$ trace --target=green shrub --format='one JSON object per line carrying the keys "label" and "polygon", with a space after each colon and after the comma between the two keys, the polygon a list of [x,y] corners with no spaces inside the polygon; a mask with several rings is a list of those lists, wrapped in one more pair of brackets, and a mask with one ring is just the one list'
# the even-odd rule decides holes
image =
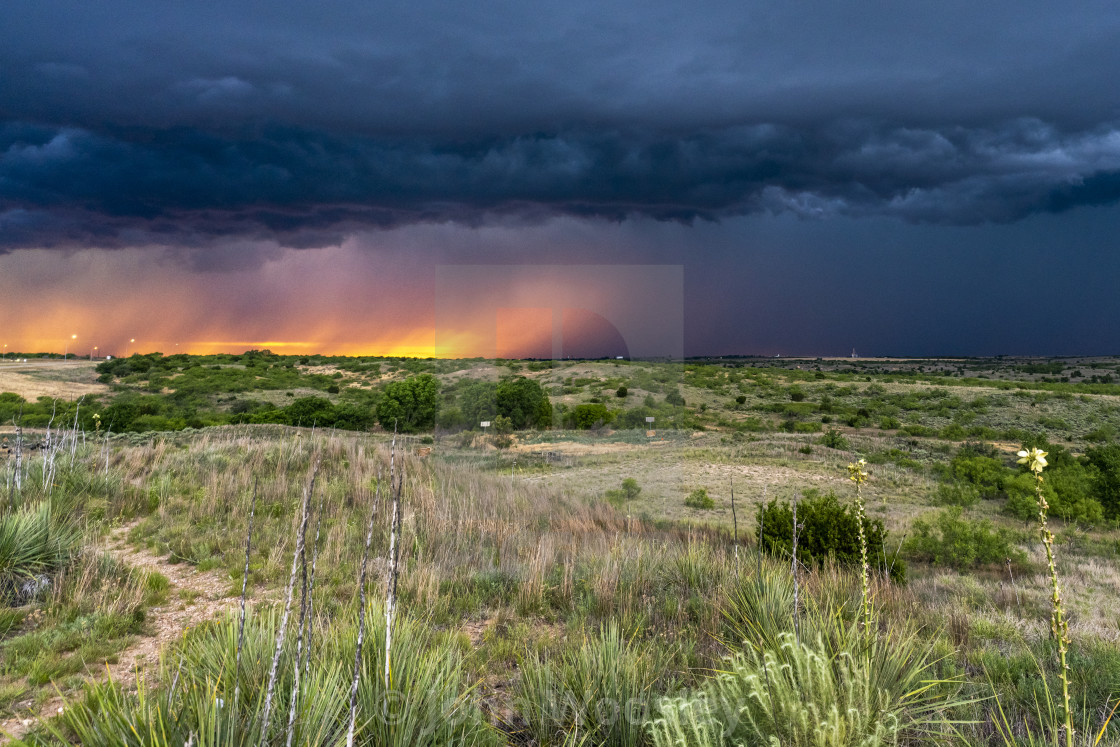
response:
{"label": "green shrub", "polygon": [[965,430],[960,424],[953,423],[941,429],[939,437],[946,440],[960,440],[965,438],[967,434]]}
{"label": "green shrub", "polygon": [[1092,496],[1102,505],[1105,515],[1111,519],[1120,518],[1120,444],[1113,443],[1103,446],[1091,448],[1086,453],[1087,464],[1096,470],[1092,480]]}
{"label": "green shrub", "polygon": [[617,508],[621,508],[638,497],[642,489],[634,478],[627,478],[622,481],[620,488],[608,490],[606,494],[607,501]]}
{"label": "green shrub", "polygon": [[[1043,486],[1043,494],[1049,507],[1048,514],[1066,521],[1084,524],[1096,525],[1104,523],[1105,517],[1103,508],[1097,500],[1082,494],[1056,491],[1056,485],[1062,485],[1060,478],[1062,473],[1059,471],[1054,474],[1060,479],[1052,483],[1048,474]],[[1003,508],[1006,513],[1024,522],[1036,521],[1039,510],[1035,490],[1035,480],[1028,474],[1021,474],[1006,482],[1007,502]]]}
{"label": "green shrub", "polygon": [[950,473],[957,479],[970,483],[978,488],[982,497],[993,498],[1000,496],[1004,490],[1006,480],[1014,474],[998,456],[998,452],[992,447],[983,444],[965,443],[950,462]]}
{"label": "green shrub", "polygon": [[788,564],[767,558],[764,562],[759,563],[756,572],[746,575],[740,575],[726,595],[723,611],[727,632],[727,645],[733,649],[738,649],[745,645],[778,645],[779,636],[792,630],[792,621],[794,594],[793,581]]}
{"label": "green shrub", "polygon": [[1013,536],[1004,528],[994,528],[990,521],[964,519],[960,506],[943,510],[931,520],[927,518],[920,518],[915,521],[910,534],[903,546],[907,555],[916,560],[957,569],[1004,563],[1009,559],[1017,563],[1025,562],[1026,554],[1015,545]]}
{"label": "green shrub", "polygon": [[[856,509],[851,505],[841,505],[833,491],[823,495],[815,489],[807,489],[798,505],[798,557],[801,564],[821,566],[830,559],[847,566],[858,566],[861,560]],[[774,500],[758,510],[759,526],[759,547],[768,554],[788,557],[792,552],[793,513],[791,504]],[[891,578],[900,582],[905,579],[905,564],[886,556],[885,545],[887,533],[881,520],[871,520],[864,517],[864,529],[868,551],[868,562],[872,569],[879,572],[889,571]]]}
{"label": "green shrub", "polygon": [[966,509],[976,504],[980,498],[979,489],[974,485],[965,481],[954,480],[953,482],[939,484],[933,498],[935,504],[947,506],[958,506]]}
{"label": "green shrub", "polygon": [[612,423],[613,415],[602,403],[587,403],[575,406],[565,414],[565,422],[568,427],[585,430]]}
{"label": "green shrub", "polygon": [[714,508],[715,504],[713,500],[708,494],[706,488],[698,488],[690,493],[684,501],[684,505],[691,508],[702,509],[710,509]]}
{"label": "green shrub", "polygon": [[851,447],[848,441],[837,429],[829,429],[818,439],[818,443],[829,448],[840,450],[846,450]]}

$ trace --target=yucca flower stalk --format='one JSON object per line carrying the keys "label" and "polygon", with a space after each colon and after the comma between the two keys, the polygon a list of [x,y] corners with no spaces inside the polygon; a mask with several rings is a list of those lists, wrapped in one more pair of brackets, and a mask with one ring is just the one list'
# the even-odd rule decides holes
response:
{"label": "yucca flower stalk", "polygon": [[862,496],[862,485],[870,475],[864,470],[867,460],[861,459],[856,463],[848,463],[849,479],[856,483],[856,500],[858,533],[861,555],[862,605],[862,614],[865,633],[870,634],[873,622],[867,544],[864,527],[865,515],[864,504]]}
{"label": "yucca flower stalk", "polygon": [[353,747],[355,734],[358,702],[358,692],[365,628],[366,600],[366,573],[368,557],[373,535],[374,523],[379,504],[381,484],[381,470],[378,469],[376,481],[375,494],[372,502],[363,555],[359,569],[358,591],[359,595],[358,621],[354,667],[350,690],[349,721],[346,743],[346,747]]}
{"label": "yucca flower stalk", "polygon": [[241,593],[237,637],[235,669],[235,682],[233,706],[236,710],[240,703],[240,680],[242,647],[244,639],[246,612],[247,584],[249,578],[252,531],[258,484],[256,479],[254,479],[248,524],[244,570],[243,575],[243,584]]}
{"label": "yucca flower stalk", "polygon": [[1041,539],[1045,548],[1052,589],[1051,633],[1057,642],[1060,666],[1059,676],[1062,684],[1063,712],[1065,727],[1065,740],[1067,747],[1072,747],[1074,742],[1069,690],[1069,667],[1067,663],[1068,646],[1071,641],[1061,593],[1060,583],[1057,573],[1053,548],[1054,536],[1047,523],[1047,514],[1048,504],[1043,493],[1043,478],[1042,473],[1047,464],[1046,457],[1049,453],[1033,447],[1018,452],[1018,463],[1027,466],[1034,476],[1036,484],[1036,497],[1039,509],[1039,526]]}
{"label": "yucca flower stalk", "polygon": [[296,545],[293,556],[281,622],[278,630],[261,720],[260,745],[264,747],[268,742],[272,701],[276,688],[279,667],[293,599],[299,562],[304,552],[306,535],[310,509],[310,499],[313,492],[321,461],[317,457],[312,468],[310,481],[302,499],[300,521],[296,534]]}

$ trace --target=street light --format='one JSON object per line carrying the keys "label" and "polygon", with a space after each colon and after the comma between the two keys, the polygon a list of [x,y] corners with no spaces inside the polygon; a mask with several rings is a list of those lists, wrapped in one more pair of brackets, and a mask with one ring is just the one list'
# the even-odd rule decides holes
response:
{"label": "street light", "polygon": [[98,346],[94,346],[91,350],[90,355],[90,359],[91,363],[94,357],[94,353],[99,350]]}
{"label": "street light", "polygon": [[130,342],[128,349],[126,352],[126,357],[131,354],[131,345],[135,343],[135,338],[131,338],[129,342]]}
{"label": "street light", "polygon": [[[64,350],[64,361],[67,361],[69,340],[66,343]],[[70,340],[76,340],[77,337],[76,334],[72,334]]]}

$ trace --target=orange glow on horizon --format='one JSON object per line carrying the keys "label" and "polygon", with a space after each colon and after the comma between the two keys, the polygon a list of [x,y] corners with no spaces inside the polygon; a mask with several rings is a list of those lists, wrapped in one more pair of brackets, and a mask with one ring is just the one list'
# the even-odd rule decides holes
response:
{"label": "orange glow on horizon", "polygon": [[[433,332],[428,331],[426,335],[422,332],[415,335],[415,339],[405,339],[395,343],[373,345],[361,343],[342,343],[328,345],[305,341],[291,342],[274,340],[252,341],[185,341],[181,343],[145,342],[141,340],[128,344],[127,348],[120,347],[114,352],[110,343],[100,346],[91,346],[95,357],[110,355],[118,357],[139,353],[143,354],[158,352],[168,355],[183,353],[194,355],[208,355],[222,353],[240,354],[250,350],[270,350],[275,353],[285,355],[333,355],[363,357],[429,358],[434,356]],[[6,345],[4,352],[42,353],[55,353],[61,355],[66,348],[53,349],[58,347],[57,340],[9,338],[17,341]],[[80,347],[68,349],[71,357],[89,356],[89,350]],[[422,341],[425,337],[429,340],[426,344]]]}
{"label": "orange glow on horizon", "polygon": [[[365,254],[338,247],[287,252],[276,259],[244,269],[225,272],[199,272],[149,250],[84,251],[68,253],[32,249],[0,256],[0,343],[7,352],[91,354],[125,356],[135,353],[191,354],[240,353],[252,349],[270,349],[277,353],[404,357],[433,357],[435,336],[429,292],[414,278],[394,278]],[[371,277],[384,287],[372,287]]]}
{"label": "orange glow on horizon", "polygon": [[[69,354],[78,357],[128,356],[133,353],[239,354],[251,349],[268,349],[280,354],[445,358],[551,358],[563,337],[568,354],[583,348],[567,343],[606,334],[608,354],[660,354],[662,340],[680,339],[679,270],[668,291],[633,291],[648,269],[622,266],[437,265],[354,246],[285,251],[242,267],[209,270],[192,267],[178,254],[155,249],[84,250],[75,252],[24,250],[0,256],[0,344],[6,352]],[[660,317],[635,299],[657,298]],[[597,324],[572,324],[579,314]]]}

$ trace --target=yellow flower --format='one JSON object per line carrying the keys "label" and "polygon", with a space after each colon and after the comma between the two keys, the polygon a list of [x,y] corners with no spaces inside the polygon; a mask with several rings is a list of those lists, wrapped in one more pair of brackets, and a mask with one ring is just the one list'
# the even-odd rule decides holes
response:
{"label": "yellow flower", "polygon": [[1040,475],[1047,464],[1045,457],[1049,454],[1033,446],[1029,451],[1023,450],[1018,452],[1019,458],[1017,462],[1019,464],[1027,465],[1030,471]]}
{"label": "yellow flower", "polygon": [[865,459],[861,459],[856,463],[849,463],[848,468],[850,479],[858,484],[864,482],[869,475],[864,469],[867,463]]}

